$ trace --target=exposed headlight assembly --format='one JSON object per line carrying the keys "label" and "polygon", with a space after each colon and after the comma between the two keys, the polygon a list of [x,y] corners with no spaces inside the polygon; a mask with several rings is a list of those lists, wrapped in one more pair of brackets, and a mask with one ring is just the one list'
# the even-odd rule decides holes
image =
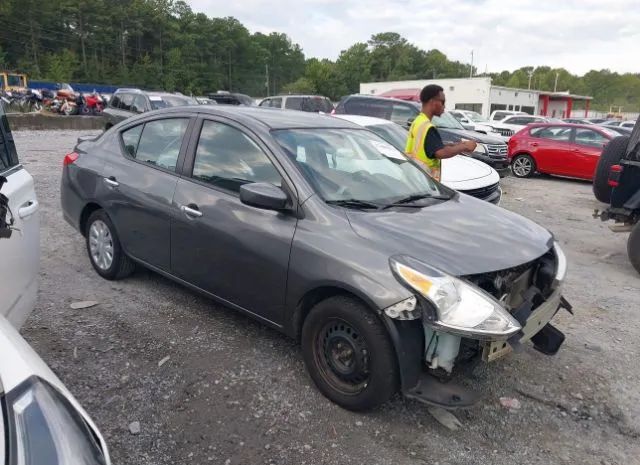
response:
{"label": "exposed headlight assembly", "polygon": [[521,329],[521,325],[504,309],[498,301],[480,289],[462,280],[439,271],[410,257],[403,256],[390,258],[390,264],[394,273],[400,281],[425,298],[434,306],[437,314],[435,319],[431,323],[435,329],[478,339],[487,339],[496,340],[507,339]]}
{"label": "exposed headlight assembly", "polygon": [[32,377],[7,395],[7,406],[11,433],[15,446],[15,465],[69,464],[80,465],[104,465],[108,463],[107,453],[101,449],[96,438],[77,410],[60,393],[47,383],[36,377]]}
{"label": "exposed headlight assembly", "polygon": [[556,286],[563,282],[566,276],[568,266],[566,257],[558,242],[555,242],[553,249],[556,259],[556,268],[555,281],[554,283]]}

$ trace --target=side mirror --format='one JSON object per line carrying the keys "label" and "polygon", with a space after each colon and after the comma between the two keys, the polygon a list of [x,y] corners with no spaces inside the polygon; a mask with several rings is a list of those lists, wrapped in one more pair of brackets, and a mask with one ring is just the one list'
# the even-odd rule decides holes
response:
{"label": "side mirror", "polygon": [[282,210],[286,209],[288,198],[284,191],[280,188],[270,183],[251,183],[240,186],[240,200],[244,204],[258,208],[269,210]]}

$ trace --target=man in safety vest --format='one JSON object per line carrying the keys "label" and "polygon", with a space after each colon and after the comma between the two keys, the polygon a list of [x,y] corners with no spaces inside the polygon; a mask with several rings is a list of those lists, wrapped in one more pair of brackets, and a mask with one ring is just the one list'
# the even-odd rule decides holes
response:
{"label": "man in safety vest", "polygon": [[424,87],[419,95],[422,105],[421,113],[416,117],[411,126],[405,150],[406,154],[421,164],[433,178],[439,181],[441,177],[441,160],[453,157],[464,152],[474,152],[477,143],[469,140],[454,144],[445,145],[437,129],[431,122],[432,117],[442,115],[445,109],[445,97],[443,88],[437,85],[432,84]]}

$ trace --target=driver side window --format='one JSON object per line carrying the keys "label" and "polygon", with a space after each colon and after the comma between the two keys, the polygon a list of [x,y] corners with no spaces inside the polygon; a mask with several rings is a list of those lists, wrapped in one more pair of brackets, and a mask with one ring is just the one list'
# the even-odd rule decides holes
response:
{"label": "driver side window", "polygon": [[280,187],[282,183],[282,179],[278,171],[260,147],[241,131],[231,126],[213,121],[204,121],[196,151],[192,177],[198,180],[223,189],[238,193],[242,184],[262,182],[273,184]]}

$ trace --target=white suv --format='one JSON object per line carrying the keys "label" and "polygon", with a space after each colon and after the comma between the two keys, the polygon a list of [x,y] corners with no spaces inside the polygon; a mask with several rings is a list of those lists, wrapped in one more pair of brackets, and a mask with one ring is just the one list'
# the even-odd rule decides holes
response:
{"label": "white suv", "polygon": [[488,120],[480,114],[474,111],[457,109],[448,111],[459,121],[464,125],[471,126],[474,131],[490,135],[499,137],[501,136],[500,132],[496,131],[489,120]]}
{"label": "white suv", "polygon": [[315,95],[281,95],[264,98],[258,105],[262,107],[275,108],[312,112],[316,112],[331,113],[334,109],[333,105],[327,97]]}

